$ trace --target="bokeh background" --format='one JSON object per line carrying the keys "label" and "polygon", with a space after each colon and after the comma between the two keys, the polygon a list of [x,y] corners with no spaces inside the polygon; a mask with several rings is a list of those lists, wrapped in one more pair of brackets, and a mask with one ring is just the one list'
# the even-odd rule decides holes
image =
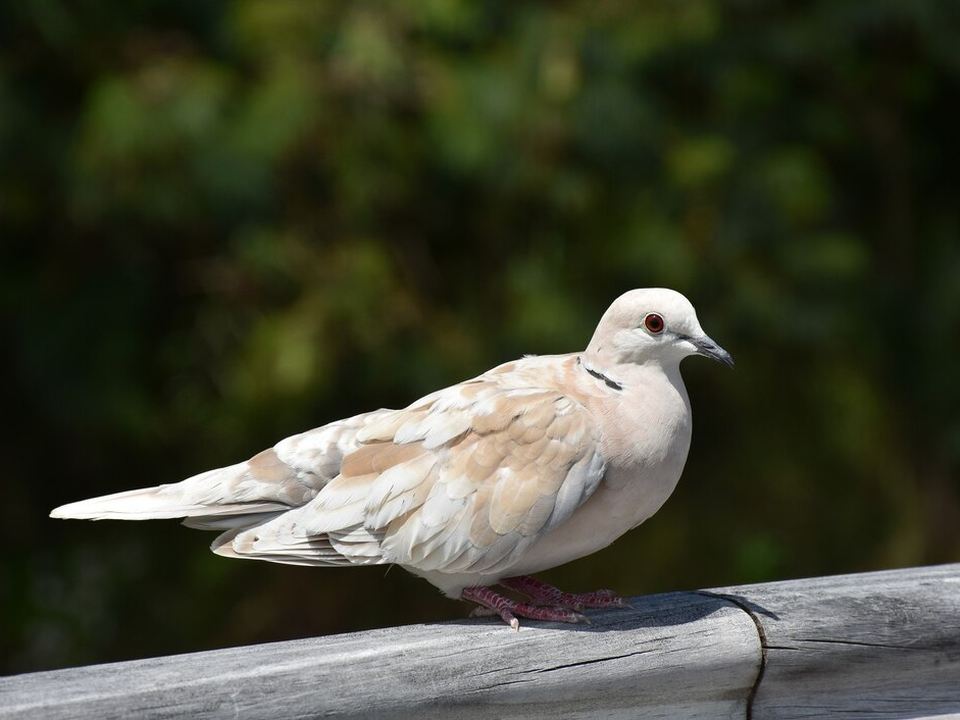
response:
{"label": "bokeh background", "polygon": [[364,410],[397,406],[522,354],[581,350],[606,304],[626,289],[651,285],[677,287],[695,302],[705,329],[736,356],[736,371],[695,358],[683,366],[697,419],[686,477],[662,512],[606,551],[545,575],[572,590],[606,586],[630,594],[960,560],[960,5],[909,0],[792,3],[757,0],[581,0],[568,2],[152,0],[136,3],[41,0],[0,7],[0,368],[3,427],[0,457],[0,672],[16,672],[458,617],[468,611],[417,578],[383,568],[318,570],[221,559],[206,551],[211,536],[167,523],[85,523],[48,520],[50,508],[79,498],[170,481],[245,458],[289,434]]}

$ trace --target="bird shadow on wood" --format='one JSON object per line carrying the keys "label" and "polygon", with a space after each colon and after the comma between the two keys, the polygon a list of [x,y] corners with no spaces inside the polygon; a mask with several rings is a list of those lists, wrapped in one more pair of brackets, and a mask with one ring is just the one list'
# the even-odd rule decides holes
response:
{"label": "bird shadow on wood", "polygon": [[[548,628],[591,633],[632,631],[649,628],[663,628],[679,626],[702,620],[724,609],[742,609],[741,600],[706,593],[692,592],[677,592],[657,595],[629,598],[633,608],[597,609],[585,611],[589,623],[559,623],[520,618],[521,628]],[[446,621],[450,624],[481,627],[503,623],[496,617],[483,617]],[[753,611],[775,617],[772,613],[751,603]]]}
{"label": "bird shadow on wood", "polygon": [[717,593],[705,591],[698,591],[698,593],[706,597],[713,597],[729,601],[742,609],[752,615],[760,615],[775,620],[780,620],[779,615],[765,608],[757,603],[739,595],[724,593]]}

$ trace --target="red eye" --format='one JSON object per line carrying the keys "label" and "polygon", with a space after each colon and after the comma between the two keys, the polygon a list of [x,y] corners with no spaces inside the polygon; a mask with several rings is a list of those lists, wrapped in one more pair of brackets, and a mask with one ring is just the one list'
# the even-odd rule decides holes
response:
{"label": "red eye", "polygon": [[665,323],[661,315],[654,313],[646,315],[644,322],[645,328],[650,332],[654,334],[659,334],[664,331]]}

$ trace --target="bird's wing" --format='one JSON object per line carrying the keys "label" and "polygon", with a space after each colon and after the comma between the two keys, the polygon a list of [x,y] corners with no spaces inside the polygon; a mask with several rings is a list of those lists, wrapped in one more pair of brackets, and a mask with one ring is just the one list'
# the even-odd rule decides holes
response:
{"label": "bird's wing", "polygon": [[224,554],[327,565],[331,550],[355,563],[395,563],[425,570],[493,573],[510,565],[541,536],[568,518],[595,490],[603,476],[605,464],[587,410],[577,399],[548,383],[517,382],[510,372],[494,372],[436,393],[403,410],[383,413],[356,434],[361,446],[345,456],[340,472],[309,504],[246,531],[223,536]]}

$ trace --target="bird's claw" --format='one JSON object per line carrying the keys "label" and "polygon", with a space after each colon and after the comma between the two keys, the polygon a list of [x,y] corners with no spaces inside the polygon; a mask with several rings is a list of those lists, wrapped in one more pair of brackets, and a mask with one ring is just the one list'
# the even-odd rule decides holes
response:
{"label": "bird's claw", "polygon": [[464,589],[461,594],[462,599],[478,603],[479,607],[473,609],[471,613],[472,617],[498,616],[513,629],[518,631],[520,627],[518,616],[532,619],[579,624],[590,624],[589,619],[578,609],[573,609],[556,604],[548,604],[544,605],[521,603],[500,594],[488,587],[473,587]]}

